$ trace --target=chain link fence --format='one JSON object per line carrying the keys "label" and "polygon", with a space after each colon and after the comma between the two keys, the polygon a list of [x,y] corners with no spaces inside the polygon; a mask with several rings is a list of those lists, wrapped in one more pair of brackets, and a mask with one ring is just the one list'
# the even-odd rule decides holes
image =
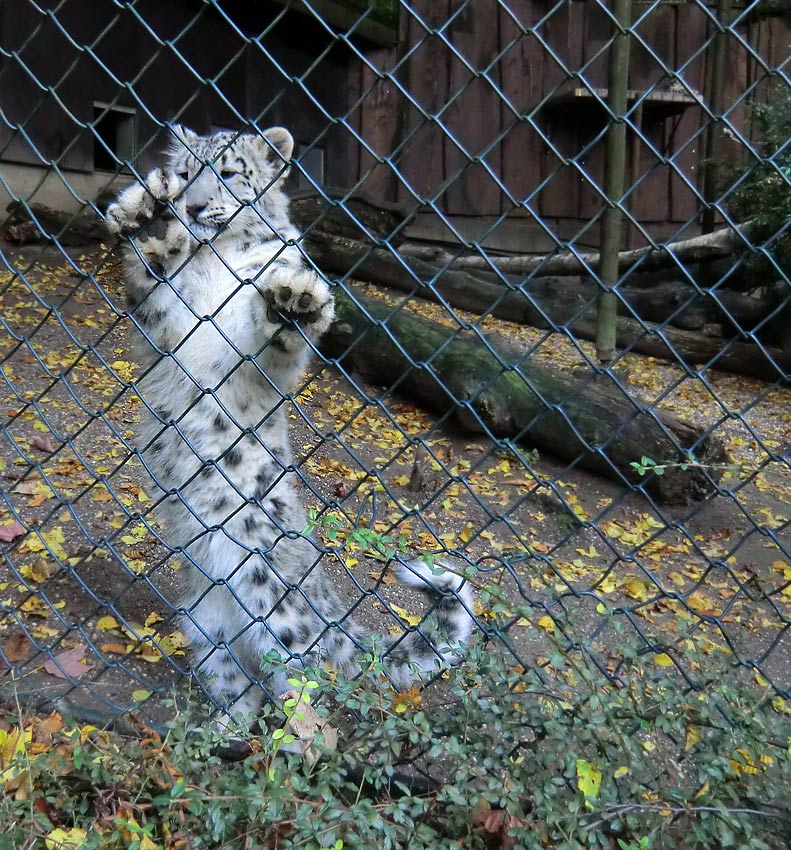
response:
{"label": "chain link fence", "polygon": [[[299,235],[290,244],[331,285],[337,317],[293,386],[278,391],[294,451],[270,445],[281,475],[296,480],[324,566],[345,607],[324,628],[343,632],[348,613],[385,638],[423,631],[433,615],[419,595],[393,581],[392,562],[432,553],[470,581],[475,635],[528,670],[543,670],[557,647],[584,648],[602,669],[617,677],[621,641],[637,642],[649,665],[699,685],[709,657],[728,657],[734,677],[754,677],[780,697],[791,697],[788,639],[791,587],[789,546],[791,295],[787,266],[789,163],[789,19],[781,4],[718,2],[533,2],[518,0],[283,3],[28,1],[1,3],[0,154],[5,201],[2,252],[2,503],[0,507],[0,685],[5,699],[53,702],[101,719],[134,709],[155,720],[167,713],[161,701],[193,680],[179,588],[197,564],[186,547],[172,543],[156,516],[164,492],[153,485],[138,431],[147,406],[130,340],[140,322],[126,303],[118,243],[102,226],[108,203],[161,162],[176,122],[204,135],[223,130],[248,134],[283,125],[296,140],[286,185]],[[188,415],[171,409],[162,427]]]}

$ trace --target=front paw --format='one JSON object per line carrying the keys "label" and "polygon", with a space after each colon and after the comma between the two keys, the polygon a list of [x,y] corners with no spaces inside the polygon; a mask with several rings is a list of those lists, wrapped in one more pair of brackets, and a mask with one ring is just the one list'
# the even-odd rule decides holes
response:
{"label": "front paw", "polygon": [[155,169],[147,175],[144,185],[136,184],[127,188],[119,197],[117,202],[109,206],[106,214],[108,230],[114,234],[132,238],[150,269],[159,275],[169,260],[182,252],[187,242],[187,229],[182,223],[184,215],[183,182],[174,174]]}
{"label": "front paw", "polygon": [[331,292],[326,282],[312,270],[304,269],[292,269],[285,267],[273,271],[268,277],[264,294],[267,304],[267,318],[274,324],[286,324],[297,323],[302,330],[315,340],[330,327],[334,317],[334,306]]}
{"label": "front paw", "polygon": [[123,191],[116,202],[108,207],[106,215],[107,227],[113,234],[125,236],[135,236],[150,225],[156,220],[172,220],[175,216],[168,204],[177,197],[182,187],[180,179],[175,175],[164,172],[160,169],[154,169],[147,176],[144,184],[136,183]]}

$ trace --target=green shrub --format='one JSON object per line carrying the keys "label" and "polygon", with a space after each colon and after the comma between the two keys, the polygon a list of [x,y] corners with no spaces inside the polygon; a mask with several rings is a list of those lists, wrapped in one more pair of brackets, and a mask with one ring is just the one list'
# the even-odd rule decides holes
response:
{"label": "green shrub", "polygon": [[[784,229],[791,219],[791,90],[787,83],[780,82],[773,85],[765,102],[752,105],[754,155],[750,155],[745,163],[727,174],[726,185],[732,188],[725,192],[726,204],[730,212],[738,222],[752,222],[751,241],[758,245],[765,245],[784,274],[791,274],[791,230]],[[768,260],[762,258],[752,261],[756,272],[772,281],[778,277],[777,268]]]}
{"label": "green shrub", "polygon": [[128,738],[68,723],[42,745],[33,720],[25,724],[32,734],[12,766],[3,765],[7,792],[0,803],[0,848],[70,847],[69,837],[85,850],[176,850],[280,848],[410,848],[526,848],[652,850],[659,848],[787,848],[791,843],[791,775],[789,707],[762,683],[734,685],[734,670],[714,669],[711,658],[684,657],[684,669],[708,670],[702,690],[689,690],[683,677],[656,654],[639,655],[626,649],[615,679],[604,675],[586,654],[558,649],[527,672],[490,646],[473,647],[464,666],[445,674],[426,690],[397,695],[386,687],[374,664],[357,681],[335,681],[323,673],[310,674],[327,691],[316,706],[341,732],[341,745],[311,765],[283,748],[286,713],[267,706],[253,754],[237,762],[225,762],[213,751],[217,739],[194,718],[175,710],[163,738],[154,733]]}

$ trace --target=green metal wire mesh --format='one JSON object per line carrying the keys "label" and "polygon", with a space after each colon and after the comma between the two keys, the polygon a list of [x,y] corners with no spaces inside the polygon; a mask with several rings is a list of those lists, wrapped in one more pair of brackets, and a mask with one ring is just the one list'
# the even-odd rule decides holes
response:
{"label": "green metal wire mesh", "polygon": [[[370,332],[339,334],[317,350],[294,392],[284,394],[301,491],[343,599],[384,634],[421,628],[425,611],[390,581],[384,560],[430,552],[454,558],[480,592],[474,612],[477,633],[527,669],[541,671],[552,646],[583,647],[613,676],[620,658],[612,619],[623,622],[655,666],[674,669],[694,687],[699,675],[688,654],[724,653],[787,699],[791,693],[787,646],[791,593],[789,542],[789,280],[787,268],[789,153],[788,19],[748,2],[725,9],[713,3],[633,2],[631,26],[621,31],[608,4],[511,0],[376,3],[110,2],[0,2],[0,171],[7,208],[3,229],[0,320],[2,501],[0,505],[0,676],[33,700],[68,699],[110,715],[136,707],[156,718],[163,697],[191,678],[177,591],[188,565],[163,536],[135,435],[141,412],[117,244],[101,227],[108,201],[158,163],[173,124],[256,133],[280,124],[298,140],[289,180],[301,251]],[[620,279],[611,289],[598,277],[603,215],[608,207],[622,213]],[[605,140],[616,124],[626,125],[626,191],[609,199],[604,188]],[[594,348],[597,300],[606,289],[615,293],[618,311],[616,356],[601,364]],[[629,38],[631,56],[626,112],[613,115],[609,101],[609,58],[616,38]],[[482,372],[470,377],[444,367],[455,346],[469,345]],[[404,322],[433,321],[428,349],[410,350]],[[506,381],[528,400],[504,411],[491,410]],[[371,364],[371,339],[391,368]]]}

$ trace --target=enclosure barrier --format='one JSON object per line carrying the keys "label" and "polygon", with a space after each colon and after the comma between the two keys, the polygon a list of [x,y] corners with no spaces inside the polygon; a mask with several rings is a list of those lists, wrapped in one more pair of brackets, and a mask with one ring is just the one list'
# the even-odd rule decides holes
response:
{"label": "enclosure barrier", "polygon": [[164,496],[152,487],[134,435],[144,407],[135,389],[141,373],[127,347],[135,323],[124,300],[118,240],[103,229],[107,203],[159,163],[177,122],[202,134],[225,128],[249,134],[284,125],[297,141],[287,185],[304,261],[332,285],[338,314],[294,391],[283,395],[296,460],[282,472],[299,477],[313,532],[347,605],[383,635],[424,628],[432,610],[390,582],[386,564],[432,552],[467,578],[474,593],[475,638],[527,670],[542,673],[554,649],[583,650],[617,680],[621,645],[637,646],[648,668],[700,688],[712,658],[725,658],[735,680],[757,676],[773,697],[791,698],[787,645],[791,596],[789,540],[791,292],[788,274],[791,102],[787,73],[791,27],[781,4],[468,0],[376,2],[37,2],[0,3],[0,154],[5,208],[2,250],[2,502],[0,506],[0,696],[62,707],[105,721],[131,710],[155,723],[168,713],[162,700],[185,691],[192,674],[176,590],[189,566],[162,533],[154,511]]}

